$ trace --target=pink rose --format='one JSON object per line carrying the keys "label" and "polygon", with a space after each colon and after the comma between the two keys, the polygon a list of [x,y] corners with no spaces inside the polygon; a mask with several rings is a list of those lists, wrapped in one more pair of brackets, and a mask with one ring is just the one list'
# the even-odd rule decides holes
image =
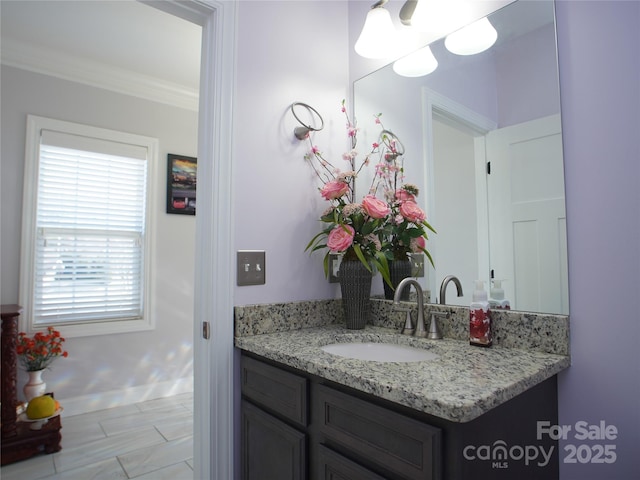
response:
{"label": "pink rose", "polygon": [[421,252],[422,251],[426,248],[426,242],[425,237],[422,236],[411,239],[410,249],[411,247],[412,252],[417,253]]}
{"label": "pink rose", "polygon": [[400,214],[406,219],[414,223],[419,223],[425,220],[426,216],[423,210],[414,202],[410,201],[405,201],[400,206]]}
{"label": "pink rose", "polygon": [[362,206],[368,215],[373,218],[378,219],[384,218],[386,216],[390,213],[390,210],[386,203],[380,200],[372,195],[368,195],[364,197],[362,202]]}
{"label": "pink rose", "polygon": [[415,196],[403,189],[395,191],[395,197],[397,201],[403,202],[408,201],[415,202]]}
{"label": "pink rose", "polygon": [[337,199],[341,197],[348,191],[349,187],[347,183],[339,181],[328,181],[324,186],[321,191],[321,196],[327,200]]}
{"label": "pink rose", "polygon": [[341,252],[347,250],[352,245],[355,231],[350,225],[338,225],[329,233],[327,241],[327,247],[333,252]]}

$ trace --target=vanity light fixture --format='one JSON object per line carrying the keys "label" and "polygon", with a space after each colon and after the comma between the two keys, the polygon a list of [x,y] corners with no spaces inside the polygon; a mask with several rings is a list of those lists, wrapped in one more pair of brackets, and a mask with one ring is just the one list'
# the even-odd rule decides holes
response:
{"label": "vanity light fixture", "polygon": [[427,32],[438,35],[443,35],[452,31],[460,26],[460,12],[464,8],[464,4],[459,0],[417,0],[416,6],[407,5],[403,6],[401,10],[406,8],[405,15],[407,15],[411,9],[410,25],[418,31]]}
{"label": "vanity light fixture", "polygon": [[407,26],[411,26],[412,24],[411,20],[418,2],[418,0],[406,0],[401,9],[399,13],[399,17],[402,24]]}
{"label": "vanity light fixture", "polygon": [[446,48],[451,52],[458,55],[472,55],[483,52],[491,47],[496,41],[498,36],[497,32],[488,19],[485,17],[447,36],[444,43]]}
{"label": "vanity light fixture", "polygon": [[396,49],[397,34],[389,11],[382,7],[389,0],[378,0],[371,8],[367,14],[363,28],[358,39],[355,44],[354,49],[360,56],[371,59],[381,59],[391,57]]}
{"label": "vanity light fixture", "polygon": [[394,62],[393,67],[394,72],[401,76],[410,77],[418,77],[428,75],[437,69],[438,63],[429,46],[426,46]]}
{"label": "vanity light fixture", "polygon": [[[324,126],[324,122],[320,114],[312,107],[305,103],[299,102],[294,102],[290,107],[292,114],[301,125],[294,128],[294,135],[297,139],[302,140],[308,137],[309,133],[312,131],[318,131],[322,130]],[[297,106],[305,108],[312,118],[314,113],[320,121],[320,127],[313,127],[309,124],[305,124],[296,114],[295,109],[293,109]]]}

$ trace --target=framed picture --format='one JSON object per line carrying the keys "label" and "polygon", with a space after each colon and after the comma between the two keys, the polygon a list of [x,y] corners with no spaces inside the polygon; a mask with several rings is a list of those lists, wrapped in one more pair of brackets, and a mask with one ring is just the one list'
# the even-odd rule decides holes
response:
{"label": "framed picture", "polygon": [[167,183],[167,213],[174,214],[178,214],[195,215],[196,211],[197,158],[172,154],[168,154]]}

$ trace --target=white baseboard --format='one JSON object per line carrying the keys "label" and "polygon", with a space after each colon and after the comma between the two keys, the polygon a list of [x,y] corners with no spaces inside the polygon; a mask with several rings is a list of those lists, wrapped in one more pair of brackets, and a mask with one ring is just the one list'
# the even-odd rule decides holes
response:
{"label": "white baseboard", "polygon": [[127,405],[154,399],[167,397],[180,394],[193,392],[193,377],[185,377],[177,380],[144,385],[126,388],[126,389],[103,392],[75,397],[65,398],[57,398],[63,408],[62,416],[70,416],[97,411],[105,409]]}

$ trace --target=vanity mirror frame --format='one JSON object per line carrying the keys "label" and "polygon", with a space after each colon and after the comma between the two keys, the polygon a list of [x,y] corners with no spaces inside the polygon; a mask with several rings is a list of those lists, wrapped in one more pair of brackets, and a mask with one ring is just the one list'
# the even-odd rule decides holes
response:
{"label": "vanity mirror frame", "polygon": [[[425,192],[418,200],[425,208],[431,222],[438,231],[441,224],[434,209],[435,201],[436,181],[434,173],[434,151],[432,138],[434,118],[447,125],[460,124],[473,138],[476,176],[475,180],[476,198],[487,199],[488,191],[486,176],[486,164],[477,159],[484,158],[486,149],[485,134],[503,127],[498,123],[502,121],[498,114],[484,116],[481,109],[476,109],[477,105],[467,106],[448,96],[448,92],[440,93],[436,83],[435,87],[429,84],[420,86],[421,98],[413,103],[422,110],[418,113],[414,112],[390,113],[388,103],[382,106],[371,100],[362,101],[359,97],[359,85],[363,85],[362,80],[370,81],[374,76],[389,77],[393,65],[389,64],[354,82],[354,110],[358,119],[358,125],[363,131],[361,137],[365,145],[370,141],[366,133],[371,105],[382,110],[385,127],[397,132],[405,141],[407,136],[403,129],[410,124],[409,133],[415,132],[415,125],[410,122],[421,122],[418,141],[412,142],[405,142],[409,156],[421,158],[424,163],[420,168],[407,173],[407,182],[420,183]],[[487,253],[477,257],[477,271],[483,273],[477,277],[485,281],[486,292],[489,292],[491,269],[489,222],[491,215],[486,201],[476,203],[475,220],[475,227],[478,233],[477,251]],[[553,32],[554,57],[544,60],[555,64],[555,71],[547,70],[544,88],[549,88],[549,112],[539,117],[560,117],[557,47],[556,49],[555,6],[551,0],[544,3],[548,9],[549,21],[546,26]],[[556,314],[568,314],[568,280],[560,273],[560,301],[546,302],[555,306],[547,308],[541,303],[539,308],[519,308],[515,292],[514,282],[508,280],[505,289],[508,298],[514,303],[514,310]],[[457,275],[456,271],[446,270],[446,266],[438,269],[438,234],[431,237],[430,250],[433,254],[437,270],[429,269],[423,286],[431,292],[431,301],[437,301],[438,282],[447,275]],[[467,306],[476,278],[461,278],[466,295],[462,302],[456,303],[454,298],[450,299],[451,304]],[[519,0],[503,7],[489,15],[490,20],[495,14],[503,16],[509,13],[508,9],[519,8],[524,0]],[[561,225],[560,230],[564,237],[564,246],[560,256],[560,262],[564,262],[564,271],[566,274],[566,229]],[[564,189],[561,131],[559,134],[560,172],[562,189]],[[392,92],[393,88],[388,85],[381,92]],[[442,38],[431,43],[437,47],[443,40]],[[455,56],[455,62],[461,62],[465,59]],[[562,190],[561,199],[564,206],[564,190]],[[552,36],[545,31],[549,43]],[[498,273],[495,279],[506,278]],[[493,100],[497,104],[497,92]],[[411,149],[419,154],[410,154]],[[538,278],[539,283],[543,283],[544,279]],[[522,107],[516,103],[513,108]],[[494,72],[496,79],[500,73]],[[415,78],[406,80],[415,82]],[[444,63],[445,70],[449,67]],[[361,114],[366,109],[366,115]],[[566,222],[563,217],[560,222]],[[556,310],[555,305],[561,305]],[[402,125],[403,120],[408,123]],[[365,178],[363,184],[369,180]]]}

